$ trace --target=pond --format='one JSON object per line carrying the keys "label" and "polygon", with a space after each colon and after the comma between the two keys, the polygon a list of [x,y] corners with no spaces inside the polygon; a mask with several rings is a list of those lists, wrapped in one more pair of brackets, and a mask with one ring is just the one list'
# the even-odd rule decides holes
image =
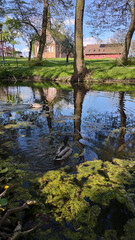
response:
{"label": "pond", "polygon": [[[30,170],[38,172],[45,172],[49,170],[56,169],[61,166],[56,165],[53,159],[60,144],[62,143],[65,136],[69,136],[69,144],[73,150],[72,154],[64,163],[64,165],[74,166],[87,160],[99,159],[111,161],[115,157],[126,159],[135,158],[135,153],[133,149],[135,148],[135,92],[120,92],[98,91],[94,91],[89,88],[76,86],[67,90],[52,87],[46,88],[37,88],[25,86],[0,86],[0,144],[3,150],[6,150],[10,156],[12,155],[15,162],[24,163],[28,163]],[[45,106],[37,109],[31,108],[30,103],[42,103],[44,99],[46,101]]]}

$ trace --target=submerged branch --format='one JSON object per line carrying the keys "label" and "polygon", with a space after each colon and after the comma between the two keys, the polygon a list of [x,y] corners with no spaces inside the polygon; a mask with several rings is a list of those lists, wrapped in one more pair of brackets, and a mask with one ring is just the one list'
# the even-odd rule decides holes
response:
{"label": "submerged branch", "polygon": [[7,218],[11,215],[11,214],[16,213],[25,209],[29,209],[29,205],[36,204],[36,201],[28,201],[25,203],[20,207],[15,208],[11,209],[8,210],[5,214],[0,220],[0,226],[1,228]]}

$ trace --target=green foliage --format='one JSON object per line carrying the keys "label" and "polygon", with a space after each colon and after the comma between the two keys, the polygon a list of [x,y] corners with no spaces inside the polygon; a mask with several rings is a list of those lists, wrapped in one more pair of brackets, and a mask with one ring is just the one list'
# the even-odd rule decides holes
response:
{"label": "green foliage", "polygon": [[18,27],[19,23],[17,22],[18,23],[12,22],[14,21],[10,18],[7,18],[4,24],[5,27],[3,33],[3,37],[4,41],[8,43],[13,45],[17,43],[17,41],[15,39],[17,38],[17,34],[16,30]]}
{"label": "green foliage", "polygon": [[32,45],[32,52],[34,56],[35,54],[34,42]]}

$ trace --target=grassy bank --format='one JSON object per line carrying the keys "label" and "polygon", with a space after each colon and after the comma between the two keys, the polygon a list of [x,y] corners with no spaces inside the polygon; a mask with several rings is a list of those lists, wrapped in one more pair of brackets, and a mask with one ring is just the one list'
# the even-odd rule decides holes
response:
{"label": "grassy bank", "polygon": [[[0,79],[13,78],[25,78],[37,76],[44,79],[50,79],[50,80],[58,78],[70,78],[73,74],[73,59],[69,59],[69,63],[67,64],[66,65],[65,59],[52,59],[44,60],[38,64],[35,59],[28,63],[27,59],[25,58],[5,58],[5,67],[3,67],[2,58],[0,58]],[[134,60],[130,61],[128,65],[126,66],[121,65],[120,61],[104,59],[102,60],[85,60],[86,64],[87,67],[90,72],[90,78],[94,80],[97,79],[99,80],[104,79],[115,79],[119,80],[130,79],[135,79],[135,69]]]}

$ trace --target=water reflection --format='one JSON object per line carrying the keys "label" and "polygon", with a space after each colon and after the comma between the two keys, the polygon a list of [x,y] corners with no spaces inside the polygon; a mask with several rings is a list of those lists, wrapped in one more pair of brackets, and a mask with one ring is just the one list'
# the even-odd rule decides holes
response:
{"label": "water reflection", "polygon": [[[73,150],[71,158],[65,161],[65,165],[68,164],[72,166],[86,160],[101,159],[110,161],[113,157],[126,158],[135,158],[135,154],[133,150],[135,146],[135,94],[122,92],[118,93],[92,91],[84,86],[73,85],[73,90],[67,91],[50,87],[49,89],[41,88],[19,87],[0,87],[0,141],[2,148],[7,150],[11,154],[13,155],[15,161],[19,161],[29,163],[30,169],[38,171],[45,171],[56,168],[53,161],[55,152],[62,141],[65,135],[69,135],[69,143]],[[40,109],[30,109],[30,103],[35,102],[41,103],[45,100],[45,106]]]}

